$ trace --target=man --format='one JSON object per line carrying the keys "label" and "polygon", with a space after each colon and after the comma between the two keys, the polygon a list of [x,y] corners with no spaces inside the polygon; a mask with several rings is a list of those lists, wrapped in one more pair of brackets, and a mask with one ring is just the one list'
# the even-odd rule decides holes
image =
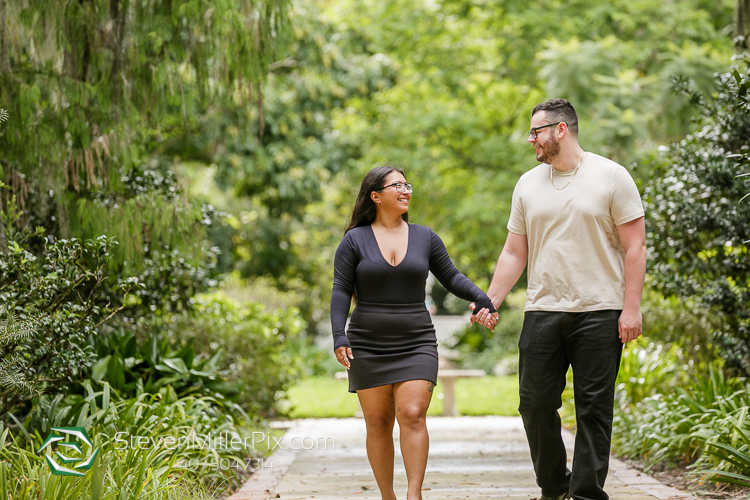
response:
{"label": "man", "polygon": [[[641,335],[640,303],[644,281],[646,257],[644,213],[637,187],[625,167],[598,155],[583,151],[578,142],[578,118],[572,105],[562,98],[537,105],[532,112],[528,142],[534,146],[539,165],[522,176],[514,189],[508,237],[499,259],[488,294],[497,309],[528,265],[528,285],[523,328],[519,342],[519,411],[523,419],[542,500],[608,500],[603,488],[608,470],[615,385],[623,344]],[[558,412],[569,366],[573,371],[577,429],[572,469],[568,471]],[[478,314],[475,321],[486,322],[487,313]]]}

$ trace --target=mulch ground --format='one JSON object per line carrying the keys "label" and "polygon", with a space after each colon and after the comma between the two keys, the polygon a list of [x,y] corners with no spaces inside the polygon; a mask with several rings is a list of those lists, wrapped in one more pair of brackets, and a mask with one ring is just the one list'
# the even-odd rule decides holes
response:
{"label": "mulch ground", "polygon": [[648,471],[643,471],[643,465],[635,461],[626,461],[629,465],[650,475],[664,484],[692,494],[699,499],[714,500],[750,500],[750,488],[705,481],[687,466],[663,465],[654,467]]}

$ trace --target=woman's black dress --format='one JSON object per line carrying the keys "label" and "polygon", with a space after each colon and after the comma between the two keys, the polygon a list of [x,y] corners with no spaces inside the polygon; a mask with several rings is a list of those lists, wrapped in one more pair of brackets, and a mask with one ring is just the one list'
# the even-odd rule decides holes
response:
{"label": "woman's black dress", "polygon": [[[382,255],[371,226],[356,227],[345,234],[336,252],[334,264],[334,279],[330,308],[335,350],[343,346],[351,347],[353,355],[349,372],[349,392],[410,380],[420,379],[437,383],[438,359],[435,331],[425,304],[425,286],[429,270],[447,290],[460,298],[477,303],[477,309],[488,308],[491,312],[495,310],[486,294],[455,268],[441,239],[429,227],[409,224],[408,245],[405,257],[397,266],[390,265]],[[347,332],[345,328],[352,296],[356,288],[357,301]]]}

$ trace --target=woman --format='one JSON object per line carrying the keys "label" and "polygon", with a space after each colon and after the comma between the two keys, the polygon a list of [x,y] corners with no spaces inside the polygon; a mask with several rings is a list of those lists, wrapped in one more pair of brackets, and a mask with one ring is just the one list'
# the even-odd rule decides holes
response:
{"label": "woman", "polygon": [[[357,392],[367,427],[367,454],[383,499],[393,500],[394,447],[392,436],[394,418],[398,418],[402,453],[408,481],[407,500],[419,500],[427,461],[428,437],[425,420],[433,389],[437,381],[438,359],[435,331],[425,304],[425,284],[430,270],[447,290],[461,298],[477,302],[477,310],[487,308],[491,314],[496,312],[489,298],[454,267],[440,238],[427,227],[408,223],[408,210],[412,189],[401,170],[386,166],[373,169],[364,178],[349,224],[335,255],[331,311],[335,355],[338,361],[349,370],[349,392]],[[347,333],[345,327],[352,296],[357,301]],[[494,329],[498,315],[492,314],[484,324]]]}

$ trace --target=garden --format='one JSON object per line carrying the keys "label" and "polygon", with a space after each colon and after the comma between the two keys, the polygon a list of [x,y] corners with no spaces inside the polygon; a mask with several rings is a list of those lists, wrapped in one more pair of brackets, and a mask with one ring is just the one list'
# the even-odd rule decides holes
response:
{"label": "garden", "polygon": [[[575,0],[540,3],[511,0],[64,0],[0,0],[0,499],[202,500],[229,496],[271,455],[279,419],[354,416],[358,403],[339,379],[327,329],[333,258],[363,174],[378,164],[401,166],[414,187],[409,221],[430,226],[442,237],[457,267],[485,290],[506,237],[511,195],[518,176],[535,165],[526,137],[532,106],[554,96],[571,100],[579,113],[581,146],[625,165],[635,179],[645,204],[649,257],[643,304],[644,336],[625,347],[618,380],[613,453],[649,473],[678,475],[693,494],[718,498],[750,495],[750,117],[750,12],[744,0],[666,2],[615,0],[598,5]],[[457,381],[458,408],[465,415],[517,415],[517,343],[523,316],[525,275],[503,305],[495,332],[466,326],[448,342],[458,368],[486,370],[488,377]],[[468,306],[436,285],[431,293],[438,315],[465,315]],[[575,430],[572,393],[566,392],[562,414],[565,425]],[[436,396],[428,414],[441,415],[443,401]]]}

